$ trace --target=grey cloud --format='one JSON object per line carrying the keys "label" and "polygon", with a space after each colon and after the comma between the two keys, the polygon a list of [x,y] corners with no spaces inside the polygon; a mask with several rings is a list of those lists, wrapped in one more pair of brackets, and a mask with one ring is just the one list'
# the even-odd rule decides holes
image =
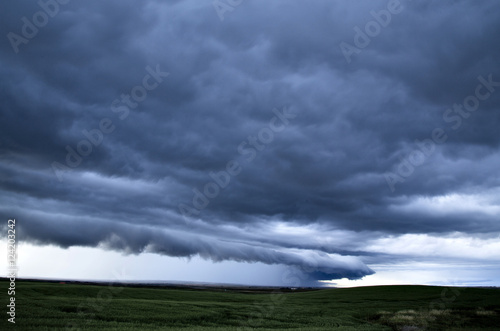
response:
{"label": "grey cloud", "polygon": [[[26,239],[44,244],[96,246],[106,241],[108,248],[128,250],[137,254],[147,246],[159,253],[180,256],[200,255],[214,260],[227,259],[296,265],[313,277],[360,277],[372,272],[363,262],[373,255],[362,247],[343,249],[306,240],[297,242],[267,237],[260,227],[268,221],[299,226],[317,225],[326,228],[354,231],[360,240],[389,234],[462,232],[474,235],[500,232],[497,213],[413,213],[403,207],[420,198],[472,193],[480,195],[498,186],[500,91],[495,91],[456,131],[442,118],[446,110],[473,93],[480,75],[500,81],[498,34],[498,5],[494,2],[443,1],[439,3],[401,1],[404,8],[348,65],[338,45],[343,41],[352,43],[355,25],[361,27],[373,18],[369,11],[385,9],[388,1],[330,2],[245,2],[220,21],[211,3],[169,1],[121,2],[69,2],[16,54],[5,36],[12,31],[20,33],[23,16],[29,17],[40,8],[34,3],[2,4],[0,56],[0,170],[1,217],[18,217],[28,224]],[[393,170],[416,147],[415,140],[428,139],[435,128],[444,128],[449,139],[391,193],[383,174]],[[222,171],[230,160],[239,160],[243,169],[198,215],[184,220],[177,206],[192,203],[193,192],[212,180],[208,173]],[[85,137],[81,131],[98,128],[102,118],[110,118],[116,127],[76,168],[65,172],[60,183],[51,169],[52,162],[65,163],[67,145],[73,148]],[[266,126],[273,115],[272,109],[286,107],[298,116],[248,163],[237,146]],[[171,74],[121,121],[110,105],[143,81],[146,66],[157,66]],[[244,231],[230,233],[215,230],[225,226],[247,229],[254,235],[249,246],[220,244],[225,240],[247,241]],[[320,252],[359,257],[358,262],[349,263],[321,257]],[[102,234],[86,229],[87,218],[107,224]],[[291,249],[318,251],[310,261],[292,255]],[[211,240],[189,245],[183,238],[195,238],[205,233]],[[58,225],[54,218],[71,225],[65,231],[55,231]],[[171,230],[180,231],[178,236],[157,237]],[[305,270],[316,257],[318,262],[311,270]],[[152,230],[130,230],[132,225]]]}

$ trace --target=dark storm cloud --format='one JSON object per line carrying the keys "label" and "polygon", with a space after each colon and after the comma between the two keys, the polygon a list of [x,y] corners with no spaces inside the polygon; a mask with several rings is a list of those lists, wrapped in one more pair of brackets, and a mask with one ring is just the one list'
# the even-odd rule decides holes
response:
{"label": "dark storm cloud", "polygon": [[[138,253],[146,249],[171,256],[192,256],[197,254],[215,261],[225,259],[297,266],[314,278],[361,277],[373,272],[362,262],[372,255],[361,246],[329,245],[303,237],[270,236],[263,224],[287,224],[298,227],[319,226],[326,233],[340,229],[355,232],[357,240],[409,233],[499,233],[498,213],[486,212],[467,213],[435,212],[431,203],[412,207],[416,201],[456,195],[488,200],[489,206],[498,206],[493,193],[500,183],[499,164],[500,85],[482,88],[490,93],[476,111],[467,113],[457,130],[443,117],[446,111],[475,93],[479,76],[500,83],[499,56],[500,6],[493,1],[477,3],[462,1],[420,2],[402,1],[400,10],[348,63],[339,45],[343,42],[355,45],[356,27],[362,29],[393,1],[321,2],[245,2],[225,14],[222,23],[210,2],[110,1],[41,2],[58,4],[58,9],[28,42],[13,46],[8,33],[23,36],[23,24],[43,8],[36,2],[0,4],[2,41],[0,47],[1,217],[19,217],[25,238],[43,244],[98,246]],[[435,128],[442,128],[448,139],[390,191],[386,179],[418,145],[414,142],[430,139]],[[226,172],[229,161],[237,161],[241,169],[203,208],[196,208],[194,188],[205,194],[206,184],[215,182],[210,173]],[[114,129],[102,134],[102,141],[74,168],[67,163],[68,147],[77,152],[80,142],[88,138],[82,131],[95,132],[106,118]],[[156,84],[141,101],[123,99],[151,75],[151,69],[166,73]],[[297,116],[277,122],[283,130],[275,130],[268,143],[253,143],[276,116],[274,109]],[[54,162],[67,168],[56,177]],[[195,209],[186,214],[181,204]]]}

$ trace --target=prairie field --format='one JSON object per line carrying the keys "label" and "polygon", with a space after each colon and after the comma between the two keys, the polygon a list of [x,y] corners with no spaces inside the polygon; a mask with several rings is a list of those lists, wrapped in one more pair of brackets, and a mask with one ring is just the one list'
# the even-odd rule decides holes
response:
{"label": "prairie field", "polygon": [[[500,330],[500,288],[469,288],[426,286],[384,286],[306,290],[292,290],[284,288],[213,288],[200,289],[185,287],[149,286],[115,284],[109,285],[31,281],[17,280],[16,285],[15,324],[8,322],[6,313],[8,309],[5,305],[0,329],[5,330],[196,330],[204,331],[213,330],[393,330]],[[2,280],[4,290],[8,289],[8,281]]]}

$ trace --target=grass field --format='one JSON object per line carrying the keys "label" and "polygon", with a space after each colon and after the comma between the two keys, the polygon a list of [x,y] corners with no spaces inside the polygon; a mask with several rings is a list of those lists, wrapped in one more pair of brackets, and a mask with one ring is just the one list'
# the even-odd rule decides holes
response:
{"label": "grass field", "polygon": [[[156,287],[106,286],[23,281],[17,280],[16,285],[16,325],[7,322],[8,296],[4,296],[3,320],[0,324],[0,330],[193,330],[248,330],[254,328],[260,330],[468,330],[500,330],[500,289],[472,288],[453,288],[422,286],[385,286],[339,289],[328,289],[304,292],[286,292],[253,293],[236,290],[209,290],[175,289]],[[1,280],[3,291],[7,295],[8,281]]]}

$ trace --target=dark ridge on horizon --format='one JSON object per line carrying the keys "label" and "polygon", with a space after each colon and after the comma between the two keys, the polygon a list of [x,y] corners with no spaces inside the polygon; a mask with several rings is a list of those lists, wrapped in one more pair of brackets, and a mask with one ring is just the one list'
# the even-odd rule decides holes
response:
{"label": "dark ridge on horizon", "polygon": [[[62,285],[80,285],[103,286],[119,286],[135,288],[183,289],[188,290],[199,290],[222,291],[226,291],[242,293],[270,293],[278,291],[283,292],[299,292],[314,291],[333,288],[334,287],[295,287],[273,286],[244,285],[238,284],[223,284],[215,283],[193,282],[149,282],[127,281],[121,282],[90,280],[75,280],[28,278],[16,278],[16,281],[34,282],[41,283],[58,283]],[[5,277],[0,277],[0,281],[7,281],[10,279]]]}
{"label": "dark ridge on horizon", "polygon": [[[306,287],[267,286],[255,285],[233,284],[223,283],[201,282],[164,281],[132,281],[116,282],[104,280],[78,280],[56,279],[32,278],[16,278],[16,281],[48,283],[58,283],[82,285],[109,286],[141,287],[150,288],[186,289],[199,290],[228,290],[240,292],[266,292],[278,290],[285,292],[297,292],[312,291],[334,289],[347,289],[385,287],[405,287],[409,286],[420,287],[437,287],[446,288],[450,287],[463,288],[485,288],[500,289],[500,287],[492,286],[465,286],[413,284],[377,285],[367,285],[347,287],[338,287],[332,286],[314,287],[304,286]],[[9,277],[0,277],[0,281],[8,281]]]}

